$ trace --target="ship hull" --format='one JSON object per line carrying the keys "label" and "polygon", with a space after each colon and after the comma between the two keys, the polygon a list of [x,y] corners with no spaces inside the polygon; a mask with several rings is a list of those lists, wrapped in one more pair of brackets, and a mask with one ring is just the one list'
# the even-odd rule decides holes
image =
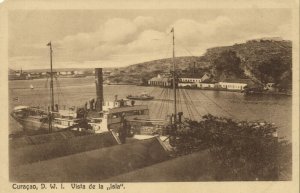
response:
{"label": "ship hull", "polygon": [[49,131],[49,125],[48,120],[36,118],[32,117],[20,118],[13,116],[16,121],[21,125],[24,132],[29,133],[44,133]]}
{"label": "ship hull", "polygon": [[[24,132],[25,132],[28,134],[33,134],[48,133],[49,131],[49,123],[48,119],[44,117],[44,118],[31,117],[21,118],[15,117],[13,116],[16,121],[22,126]],[[65,129],[69,127],[69,124],[68,126],[55,124],[56,123],[52,123],[52,132],[57,132]]]}

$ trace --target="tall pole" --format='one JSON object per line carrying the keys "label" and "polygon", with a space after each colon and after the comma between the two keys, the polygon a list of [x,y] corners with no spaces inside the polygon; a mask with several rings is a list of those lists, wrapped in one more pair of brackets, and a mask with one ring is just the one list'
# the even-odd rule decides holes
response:
{"label": "tall pole", "polygon": [[54,111],[54,97],[53,82],[53,75],[52,60],[52,55],[53,49],[52,51],[52,46],[51,42],[49,42],[50,52],[50,93],[51,97],[50,95],[51,101],[51,111]]}
{"label": "tall pole", "polygon": [[52,60],[52,51],[53,53],[51,41],[46,45],[49,46],[50,50],[50,92],[51,106],[49,114],[49,132],[52,132],[52,113],[54,110],[54,98],[53,81],[53,77]]}
{"label": "tall pole", "polygon": [[104,99],[103,94],[103,77],[102,68],[95,68],[95,73],[96,89],[96,97],[97,97],[96,101],[96,105],[95,106],[97,112],[102,111],[102,107]]}
{"label": "tall pole", "polygon": [[171,32],[173,32],[173,55],[172,59],[173,67],[173,84],[174,100],[174,121],[175,125],[174,123],[175,126],[177,122],[177,109],[176,102],[177,101],[176,97],[177,99],[176,94],[176,82],[175,77],[176,79],[175,75],[176,71],[174,70],[176,70],[175,65],[175,40],[174,29],[173,27]]}

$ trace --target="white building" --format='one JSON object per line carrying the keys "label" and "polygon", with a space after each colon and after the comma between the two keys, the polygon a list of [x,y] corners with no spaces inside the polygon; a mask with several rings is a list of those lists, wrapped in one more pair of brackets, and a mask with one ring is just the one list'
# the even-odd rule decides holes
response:
{"label": "white building", "polygon": [[203,81],[205,82],[197,83],[197,87],[203,89],[211,88],[215,88],[215,83],[213,82],[209,82]]}
{"label": "white building", "polygon": [[149,81],[148,79],[148,85],[155,86],[161,86],[166,87],[171,86],[171,78],[163,76],[159,74],[157,75],[159,76],[150,79]]}
{"label": "white building", "polygon": [[206,80],[210,78],[210,75],[207,73],[206,73],[202,75],[193,74],[191,75],[181,75],[183,76],[179,78],[179,82],[184,83],[199,83]]}
{"label": "white building", "polygon": [[185,82],[179,82],[178,85],[178,87],[197,87],[197,83]]}
{"label": "white building", "polygon": [[232,80],[228,79],[223,81],[222,81],[216,84],[218,88],[229,90],[241,90],[241,91],[245,89],[245,87],[252,81],[248,79],[238,79]]}
{"label": "white building", "polygon": [[201,75],[196,74],[188,75],[181,75],[183,76],[179,78],[179,81],[178,86],[181,87],[199,87],[200,83],[209,79],[210,79],[210,75],[207,73],[205,73]]}

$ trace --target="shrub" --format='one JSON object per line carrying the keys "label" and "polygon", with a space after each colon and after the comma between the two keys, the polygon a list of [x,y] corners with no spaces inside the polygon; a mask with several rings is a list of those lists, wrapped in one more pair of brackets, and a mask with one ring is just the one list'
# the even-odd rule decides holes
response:
{"label": "shrub", "polygon": [[287,168],[291,166],[291,156],[288,150],[290,146],[288,142],[283,140],[279,141],[275,134],[277,129],[274,125],[266,122],[261,123],[249,122],[246,121],[238,122],[228,118],[216,117],[209,114],[204,116],[202,121],[196,121],[186,120],[182,125],[175,130],[169,126],[170,143],[174,148],[175,155],[178,156],[187,154],[208,148],[211,153],[214,162],[217,166],[218,170],[216,179],[221,180],[278,180],[280,172],[284,172]]}

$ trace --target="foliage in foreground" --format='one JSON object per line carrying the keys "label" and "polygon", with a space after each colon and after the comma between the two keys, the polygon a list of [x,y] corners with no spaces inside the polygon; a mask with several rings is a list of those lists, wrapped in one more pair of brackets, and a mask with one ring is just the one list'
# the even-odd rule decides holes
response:
{"label": "foliage in foreground", "polygon": [[215,176],[216,180],[278,180],[281,174],[286,175],[285,180],[289,179],[291,164],[291,144],[283,140],[278,140],[275,134],[277,129],[273,124],[265,123],[256,123],[244,121],[240,122],[233,121],[232,119],[216,117],[209,114],[204,116],[200,122],[187,120],[179,127],[176,130],[169,127],[170,141],[171,145],[173,145],[177,156],[188,154],[197,151],[207,149],[211,152],[213,164],[216,164],[217,171]]}

